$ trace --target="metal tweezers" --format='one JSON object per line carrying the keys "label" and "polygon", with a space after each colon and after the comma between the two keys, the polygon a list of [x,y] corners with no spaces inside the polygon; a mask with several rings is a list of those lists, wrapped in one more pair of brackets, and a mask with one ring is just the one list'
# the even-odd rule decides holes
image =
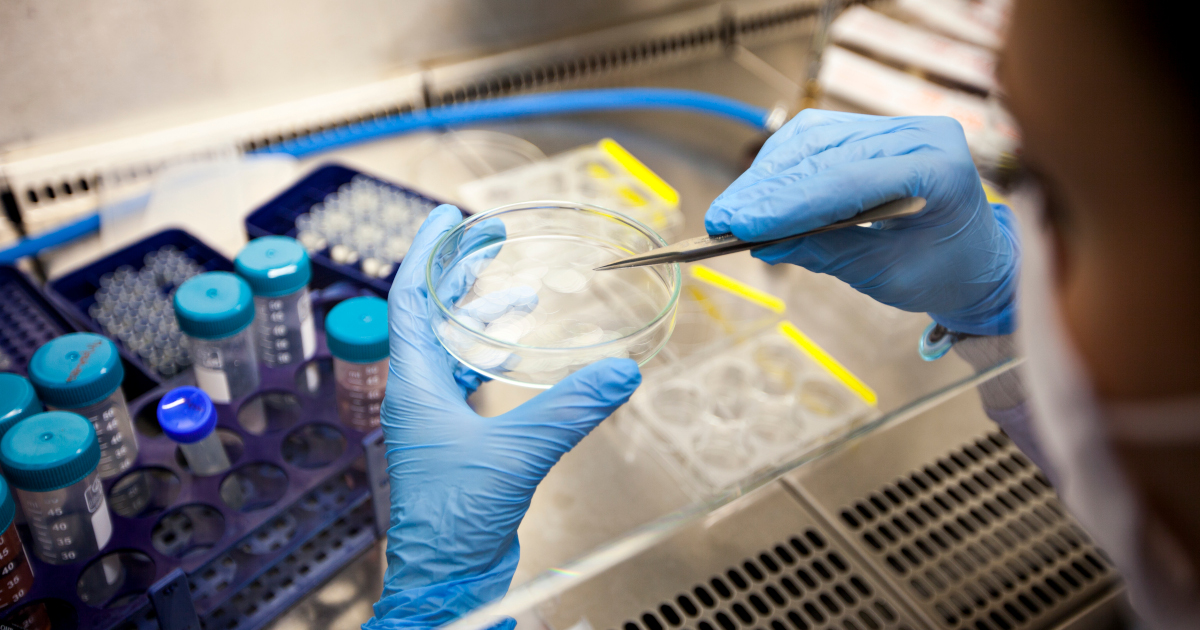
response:
{"label": "metal tweezers", "polygon": [[619,269],[661,264],[692,262],[731,253],[753,249],[853,226],[885,220],[910,216],[919,212],[926,206],[926,199],[919,197],[909,197],[884,203],[861,213],[852,218],[801,233],[764,241],[749,242],[740,240],[731,234],[698,237],[682,241],[641,254],[629,257],[595,268],[597,270]]}

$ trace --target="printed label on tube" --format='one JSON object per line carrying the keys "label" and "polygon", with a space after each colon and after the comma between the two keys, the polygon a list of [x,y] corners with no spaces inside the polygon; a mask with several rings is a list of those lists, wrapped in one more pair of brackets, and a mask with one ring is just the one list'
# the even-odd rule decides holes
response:
{"label": "printed label on tube", "polygon": [[204,367],[197,363],[193,365],[197,384],[215,403],[229,403],[232,398],[227,376],[223,370]]}

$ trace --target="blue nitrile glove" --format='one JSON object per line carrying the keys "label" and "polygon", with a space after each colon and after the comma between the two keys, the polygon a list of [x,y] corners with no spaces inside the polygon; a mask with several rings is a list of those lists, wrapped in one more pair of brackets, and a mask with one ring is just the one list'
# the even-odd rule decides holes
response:
{"label": "blue nitrile glove", "polygon": [[493,418],[479,417],[464,400],[478,384],[434,338],[427,306],[425,266],[435,242],[462,219],[457,208],[441,205],[427,218],[398,272],[389,295],[390,369],[382,415],[391,487],[391,525],[387,535],[387,566],[383,595],[375,607],[375,616],[363,628],[431,627],[441,625],[506,593],[520,556],[516,533],[537,486],[559,458],[629,398],[642,379],[634,360],[606,359],[581,370],[509,413]]}
{"label": "blue nitrile glove", "polygon": [[808,109],[800,113],[769,139],[750,168],[713,202],[705,218],[709,234],[729,233],[748,241],[765,240],[806,231],[848,218],[884,202],[910,196],[926,197],[927,207],[915,216],[887,221],[869,228],[850,228],[754,250],[752,255],[769,263],[790,262],[816,272],[833,275],[880,302],[908,311],[929,313],[935,321],[954,331],[973,334],[1006,334],[1014,331],[1015,293],[1020,252],[1015,219],[1006,205],[988,203],[959,123],[947,117],[882,117]]}

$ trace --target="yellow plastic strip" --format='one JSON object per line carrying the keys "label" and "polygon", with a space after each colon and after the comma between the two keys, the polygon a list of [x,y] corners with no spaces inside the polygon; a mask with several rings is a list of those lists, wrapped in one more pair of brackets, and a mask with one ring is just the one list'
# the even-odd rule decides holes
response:
{"label": "yellow plastic strip", "polygon": [[679,195],[677,191],[620,145],[614,140],[605,138],[599,142],[598,147],[605,152],[632,175],[656,194],[669,206],[677,206],[679,202]]}
{"label": "yellow plastic strip", "polygon": [[709,297],[703,287],[693,285],[685,287],[688,294],[699,306],[704,313],[712,320],[721,326],[722,330],[727,334],[733,334],[733,325],[724,315],[719,307]]}
{"label": "yellow plastic strip", "polygon": [[1008,204],[1007,198],[1000,193],[995,188],[984,182],[983,187],[988,203],[997,203]]}
{"label": "yellow plastic strip", "polygon": [[775,296],[745,284],[733,278],[700,264],[694,264],[689,267],[691,275],[696,279],[723,289],[777,313],[783,313],[786,307],[784,300]]}
{"label": "yellow plastic strip", "polygon": [[847,369],[789,321],[779,323],[779,331],[794,342],[803,351],[824,368],[833,376],[858,395],[870,405],[874,406],[877,402],[877,393]]}

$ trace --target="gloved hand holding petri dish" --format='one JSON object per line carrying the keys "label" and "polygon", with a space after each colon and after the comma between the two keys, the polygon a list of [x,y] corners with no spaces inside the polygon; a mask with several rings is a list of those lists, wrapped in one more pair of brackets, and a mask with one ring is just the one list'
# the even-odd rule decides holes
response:
{"label": "gloved hand holding petri dish", "polygon": [[547,201],[509,205],[474,215],[446,234],[435,246],[426,269],[431,318],[436,337],[449,352],[467,366],[491,378],[529,387],[547,388],[578,369],[607,357],[630,358],[643,365],[663,347],[671,335],[681,281],[678,264],[596,272],[597,266],[666,245],[662,238],[647,226],[618,213],[578,203]]}

